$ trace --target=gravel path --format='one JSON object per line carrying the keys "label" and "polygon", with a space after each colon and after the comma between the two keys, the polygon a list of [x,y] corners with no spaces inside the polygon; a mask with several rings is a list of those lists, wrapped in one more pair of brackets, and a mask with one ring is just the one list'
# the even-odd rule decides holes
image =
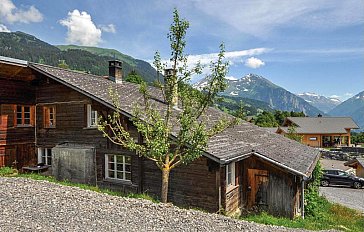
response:
{"label": "gravel path", "polygon": [[63,186],[47,182],[21,178],[0,178],[0,223],[0,231],[175,231],[270,231],[303,231],[289,229],[282,227],[261,225],[234,219],[214,214],[209,214],[198,211],[181,209],[169,204],[156,204],[146,200],[117,197],[85,190],[73,187]]}
{"label": "gravel path", "polygon": [[329,201],[341,204],[353,209],[356,209],[364,213],[364,189],[356,189],[345,187],[320,187],[320,193],[324,195]]}

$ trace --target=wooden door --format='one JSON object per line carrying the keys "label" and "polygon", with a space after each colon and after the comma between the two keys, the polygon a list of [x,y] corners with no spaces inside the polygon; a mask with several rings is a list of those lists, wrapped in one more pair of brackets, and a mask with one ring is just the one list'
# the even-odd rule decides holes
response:
{"label": "wooden door", "polygon": [[250,208],[254,206],[263,206],[267,204],[267,198],[269,178],[268,171],[266,170],[252,169],[248,169],[248,200],[247,204],[248,208]]}

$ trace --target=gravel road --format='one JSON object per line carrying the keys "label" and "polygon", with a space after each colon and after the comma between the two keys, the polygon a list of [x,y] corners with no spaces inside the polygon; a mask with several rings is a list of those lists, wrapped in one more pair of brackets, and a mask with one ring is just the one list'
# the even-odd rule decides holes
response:
{"label": "gravel road", "polygon": [[320,193],[324,195],[329,201],[341,204],[353,209],[356,209],[364,213],[364,189],[355,189],[347,187],[333,187],[329,186],[331,187],[320,187]]}
{"label": "gravel road", "polygon": [[289,229],[282,227],[261,225],[234,219],[214,214],[209,214],[198,211],[181,209],[169,204],[156,204],[146,200],[117,197],[85,190],[73,187],[63,186],[47,182],[21,178],[0,178],[0,231],[268,231],[304,231]]}

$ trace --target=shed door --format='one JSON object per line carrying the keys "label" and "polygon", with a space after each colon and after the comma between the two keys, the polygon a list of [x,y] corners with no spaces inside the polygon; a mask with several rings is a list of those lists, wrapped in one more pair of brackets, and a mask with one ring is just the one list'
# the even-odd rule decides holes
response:
{"label": "shed door", "polygon": [[248,193],[248,200],[247,204],[248,208],[250,208],[254,206],[258,206],[258,207],[267,205],[267,194],[269,178],[268,171],[266,170],[252,169],[248,169],[248,189],[250,190]]}

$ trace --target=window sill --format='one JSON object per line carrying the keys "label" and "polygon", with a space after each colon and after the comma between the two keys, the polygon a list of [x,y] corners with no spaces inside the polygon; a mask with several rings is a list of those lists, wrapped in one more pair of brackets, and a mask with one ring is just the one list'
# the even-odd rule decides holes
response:
{"label": "window sill", "polygon": [[129,185],[132,186],[132,184],[133,186],[132,181],[128,180],[123,180],[108,178],[104,178],[104,180],[102,181],[115,184],[125,185]]}
{"label": "window sill", "polygon": [[229,185],[228,187],[227,185],[226,192],[227,193],[228,193],[234,190],[240,186],[238,185],[236,185],[232,186],[234,185]]}
{"label": "window sill", "polygon": [[35,127],[33,125],[16,125],[15,128],[28,128]]}
{"label": "window sill", "polygon": [[83,127],[84,130],[91,130],[98,129],[98,126],[92,126],[88,127]]}

